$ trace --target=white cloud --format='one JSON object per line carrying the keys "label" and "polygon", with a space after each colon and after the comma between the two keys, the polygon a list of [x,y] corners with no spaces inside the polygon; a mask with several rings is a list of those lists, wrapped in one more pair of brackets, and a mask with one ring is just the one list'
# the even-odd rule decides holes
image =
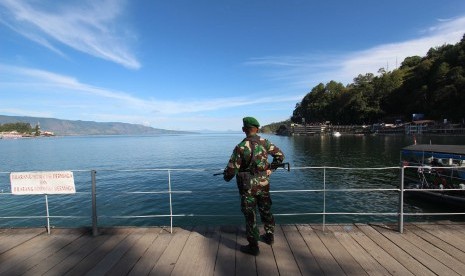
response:
{"label": "white cloud", "polygon": [[252,100],[248,97],[222,98],[203,100],[194,100],[184,99],[172,100],[142,99],[125,92],[116,91],[98,87],[82,83],[74,78],[42,70],[0,64],[0,84],[6,91],[6,87],[33,87],[35,91],[41,91],[46,96],[56,96],[56,93],[66,93],[69,95],[74,95],[79,94],[88,96],[87,100],[89,104],[95,101],[100,102],[104,101],[106,106],[122,106],[126,109],[136,111],[140,114],[156,114],[165,115],[194,113],[247,106],[258,104],[293,102],[301,100],[301,95],[287,96],[272,96],[262,97]]}
{"label": "white cloud", "polygon": [[33,2],[22,0],[2,0],[0,4],[5,10],[2,15],[0,22],[29,39],[59,54],[64,55],[57,42],[61,43],[84,53],[120,64],[128,68],[137,69],[141,67],[139,62],[130,51],[127,43],[132,37],[127,36],[119,22],[119,16],[123,8],[122,1],[117,0],[99,1],[87,1],[83,6],[82,1],[74,2],[80,6],[65,5],[62,1],[51,1],[45,10],[43,2]]}
{"label": "white cloud", "polygon": [[386,44],[352,53],[313,53],[309,55],[299,56],[285,56],[254,58],[249,60],[245,65],[261,66],[266,68],[271,71],[267,74],[271,79],[288,80],[293,87],[312,87],[321,82],[326,82],[333,80],[346,84],[352,82],[354,77],[359,74],[372,73],[376,74],[381,67],[390,70],[395,69],[407,57],[416,55],[424,56],[431,47],[441,46],[445,44],[454,44],[460,41],[465,32],[465,16],[453,19],[447,20],[442,20],[436,25],[424,30],[420,37],[406,41]]}

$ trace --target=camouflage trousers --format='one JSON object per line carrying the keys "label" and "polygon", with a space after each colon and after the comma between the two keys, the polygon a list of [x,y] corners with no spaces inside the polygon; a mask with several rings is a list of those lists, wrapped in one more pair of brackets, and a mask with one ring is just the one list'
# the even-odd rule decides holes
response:
{"label": "camouflage trousers", "polygon": [[270,188],[268,177],[262,176],[257,177],[253,177],[246,179],[239,177],[237,178],[239,191],[241,199],[241,210],[245,217],[246,229],[246,235],[247,239],[250,244],[257,244],[259,239],[259,230],[257,224],[257,216],[256,211],[258,206],[259,215],[264,226],[265,233],[274,234],[275,221],[271,211],[272,200],[269,192]]}

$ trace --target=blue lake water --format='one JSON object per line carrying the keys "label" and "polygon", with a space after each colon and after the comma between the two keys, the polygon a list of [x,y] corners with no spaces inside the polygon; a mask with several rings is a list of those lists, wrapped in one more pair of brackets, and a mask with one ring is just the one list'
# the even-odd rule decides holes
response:
{"label": "blue lake water", "polygon": [[[243,223],[235,181],[224,182],[221,176],[212,176],[224,168],[235,145],[244,137],[233,133],[148,136],[97,136],[40,138],[36,139],[0,140],[0,198],[2,206],[0,226],[44,226],[45,195],[10,195],[9,172],[34,171],[54,171],[73,170],[77,193],[70,195],[48,195],[51,224],[55,226],[91,226],[91,170],[97,170],[97,201],[100,226],[126,225],[169,225],[170,203],[167,183],[171,183],[174,225],[206,224],[213,225]],[[273,208],[278,223],[310,223],[323,221],[321,215],[305,214],[323,212],[324,203],[327,212],[398,212],[398,192],[343,192],[339,191],[311,192],[306,190],[322,189],[325,184],[327,189],[358,188],[396,188],[399,184],[399,169],[375,170],[355,170],[308,168],[314,167],[373,168],[399,166],[400,148],[414,143],[411,136],[351,136],[333,137],[329,136],[289,137],[263,135],[283,150],[286,155],[286,161],[291,163],[291,171],[278,170],[271,177]],[[326,222],[351,222],[396,221],[396,216],[382,216],[326,215]],[[465,137],[418,136],[417,143],[454,144],[465,144]],[[405,212],[434,211],[436,207],[417,202],[405,204]]]}

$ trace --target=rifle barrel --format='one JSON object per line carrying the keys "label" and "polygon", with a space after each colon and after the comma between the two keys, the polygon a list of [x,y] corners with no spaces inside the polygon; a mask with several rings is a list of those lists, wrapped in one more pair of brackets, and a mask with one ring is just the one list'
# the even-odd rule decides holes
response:
{"label": "rifle barrel", "polygon": [[[277,165],[276,164],[276,169],[280,167],[283,167],[281,168],[286,169],[286,165],[287,167],[287,171],[290,171],[290,164],[287,162],[283,163],[281,163]],[[212,175],[214,176],[223,175],[226,173],[222,172],[220,173],[216,173]]]}

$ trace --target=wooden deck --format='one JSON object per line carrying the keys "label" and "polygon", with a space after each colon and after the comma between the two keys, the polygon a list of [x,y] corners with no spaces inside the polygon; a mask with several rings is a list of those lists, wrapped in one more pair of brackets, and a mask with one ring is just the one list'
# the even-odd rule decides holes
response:
{"label": "wooden deck", "polygon": [[53,229],[51,235],[47,235],[45,229],[0,229],[0,275],[180,275],[373,275],[465,275],[465,224],[445,222],[432,224],[406,224],[404,233],[401,234],[384,225],[357,224],[353,225],[327,225],[324,232],[321,225],[281,225],[276,227],[275,243],[272,247],[260,242],[261,255],[255,257],[243,254],[238,250],[239,246],[246,243],[243,227],[197,227],[192,229],[175,228],[173,234],[162,228],[122,228],[100,229],[101,235],[93,237],[90,231],[79,229]]}

